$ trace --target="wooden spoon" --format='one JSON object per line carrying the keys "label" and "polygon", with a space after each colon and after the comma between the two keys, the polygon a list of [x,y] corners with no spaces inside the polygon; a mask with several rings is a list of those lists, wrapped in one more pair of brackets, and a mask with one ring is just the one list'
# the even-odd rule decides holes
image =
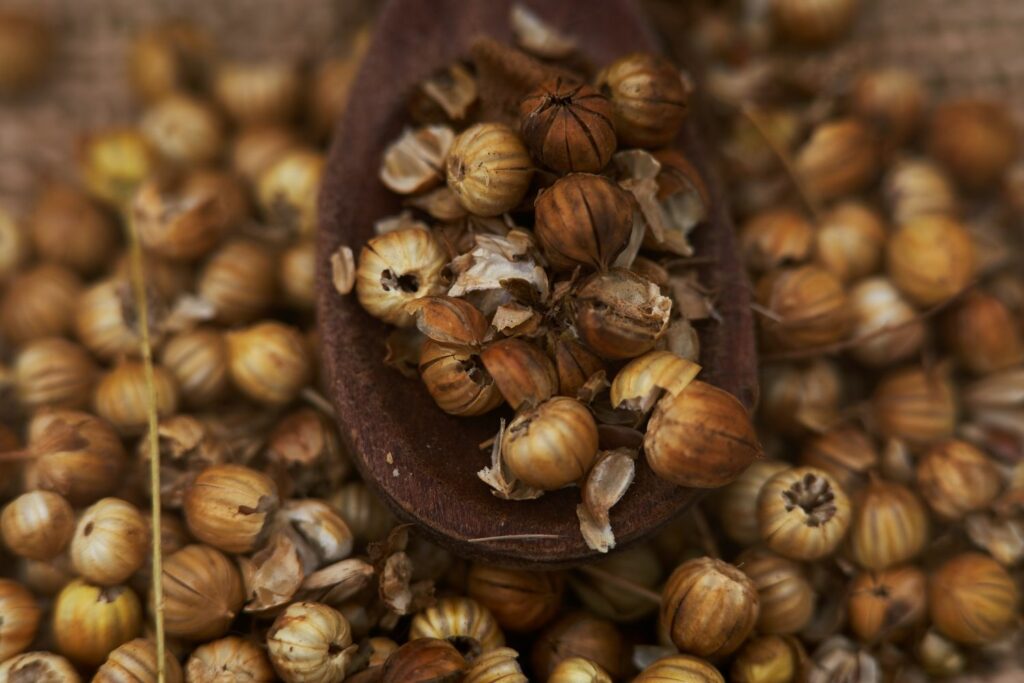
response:
{"label": "wooden spoon", "polygon": [[[350,245],[356,253],[372,234],[375,220],[398,212],[401,201],[377,180],[383,150],[410,122],[405,105],[414,86],[435,70],[467,54],[471,41],[483,33],[511,43],[509,12],[514,0],[391,0],[378,19],[375,37],[351,92],[349,108],[336,129],[320,201],[318,311],[328,391],[359,470],[402,520],[414,522],[434,541],[465,557],[509,565],[544,567],[566,566],[596,557],[580,535],[575,508],[579,500],[579,489],[556,491],[534,501],[510,502],[495,497],[475,473],[489,463],[489,453],[478,446],[497,432],[498,420],[494,414],[472,419],[451,417],[437,408],[419,381],[406,378],[384,364],[386,326],[363,312],[354,296],[340,297],[332,287],[328,258],[341,245]],[[714,261],[701,271],[701,281],[715,292],[720,321],[699,322],[703,371],[700,377],[733,393],[750,406],[756,395],[756,360],[747,281],[737,256],[733,232],[718,180],[709,166],[697,125],[691,120],[679,139],[679,146],[705,175],[713,202],[711,221],[694,232],[697,253]],[[658,44],[635,4],[628,0],[533,1],[526,3],[546,20],[577,38],[583,53],[599,65],[633,51],[658,51]],[[689,507],[698,498],[698,491],[679,488],[657,478],[645,463],[640,464],[634,484],[610,515],[619,546],[647,537]]]}

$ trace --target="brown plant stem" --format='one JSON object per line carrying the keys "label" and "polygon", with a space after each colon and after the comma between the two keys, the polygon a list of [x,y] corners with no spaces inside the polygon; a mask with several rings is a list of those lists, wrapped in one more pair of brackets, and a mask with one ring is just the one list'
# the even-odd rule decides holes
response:
{"label": "brown plant stem", "polygon": [[740,114],[747,119],[762,138],[773,154],[779,161],[812,219],[817,223],[820,219],[822,212],[820,206],[807,189],[797,173],[794,162],[788,152],[777,145],[771,137],[761,121],[759,116],[752,106],[744,104],[740,106]]}
{"label": "brown plant stem", "polygon": [[561,75],[578,81],[577,76],[539,61],[522,51],[488,37],[479,37],[470,46],[470,54],[477,71],[481,103],[483,107],[485,118],[498,118],[510,123],[517,121],[519,104],[524,96],[547,80]]}
{"label": "brown plant stem", "polygon": [[936,315],[947,308],[977,286],[978,280],[967,286],[959,292],[911,318],[898,324],[884,327],[864,335],[827,345],[804,349],[761,354],[761,361],[766,362],[806,359],[824,355],[833,355],[855,347],[867,341],[893,333],[916,323],[922,322]]}
{"label": "brown plant stem", "polygon": [[335,412],[333,407],[330,402],[318,391],[311,387],[304,387],[300,393],[300,397],[305,401],[328,417],[336,417]]}
{"label": "brown plant stem", "polygon": [[702,508],[698,503],[693,509],[691,513],[706,556],[716,559],[721,559],[721,553],[706,515]]}
{"label": "brown plant stem", "polygon": [[522,51],[489,37],[481,37],[474,40],[470,48],[470,55],[479,71],[488,76],[496,76],[507,86],[526,91],[535,87],[555,73],[554,69],[545,65]]}
{"label": "brown plant stem", "polygon": [[34,459],[38,456],[34,449],[28,447],[9,451],[0,452],[0,463],[6,463],[21,462]]}
{"label": "brown plant stem", "polygon": [[126,210],[124,223],[129,249],[132,286],[136,303],[140,336],[140,349],[144,366],[145,398],[148,432],[147,437],[150,456],[152,565],[152,585],[154,600],[154,624],[158,683],[166,683],[164,601],[162,577],[161,516],[160,456],[156,394],[149,321],[149,303],[146,294],[146,282],[142,249],[131,212]]}
{"label": "brown plant stem", "polygon": [[539,533],[535,534],[524,534],[502,535],[468,539],[468,543],[480,543],[496,541],[515,540],[551,540],[561,538],[556,534],[546,534]]}
{"label": "brown plant stem", "polygon": [[577,571],[614,586],[656,604],[661,605],[661,594],[627,579],[593,566],[583,565],[576,568]]}

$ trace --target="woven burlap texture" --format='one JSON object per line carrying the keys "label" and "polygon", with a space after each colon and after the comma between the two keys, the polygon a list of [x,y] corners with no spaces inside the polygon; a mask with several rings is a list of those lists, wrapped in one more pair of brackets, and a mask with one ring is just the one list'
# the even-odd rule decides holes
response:
{"label": "woven burlap texture", "polygon": [[[367,14],[371,0],[5,0],[4,5],[28,7],[47,16],[56,28],[58,50],[48,82],[28,96],[12,102],[0,102],[0,202],[17,211],[25,207],[40,176],[71,176],[74,142],[81,132],[106,124],[131,120],[138,110],[128,90],[125,75],[125,54],[132,35],[163,17],[188,17],[212,29],[222,53],[237,57],[273,57],[311,59],[340,48]],[[1024,52],[1019,48],[1024,31],[1024,0],[866,0],[853,35],[833,52],[807,58],[841,77],[866,64],[900,64],[914,69],[924,77],[938,95],[983,94],[1006,98],[1024,122]]]}
{"label": "woven burlap texture", "polygon": [[938,96],[979,95],[998,97],[1010,103],[1019,119],[1024,120],[1024,51],[1020,48],[1024,33],[1024,3],[1020,0],[871,0],[865,4],[853,35],[823,60],[843,72],[865,65],[880,64],[897,65],[912,69],[924,78]]}
{"label": "woven burlap texture", "polygon": [[236,58],[275,58],[309,60],[344,48],[356,25],[364,20],[368,0],[2,0],[5,7],[24,7],[41,14],[54,27],[56,48],[51,69],[41,87],[13,101],[0,101],[0,203],[16,211],[24,210],[40,177],[72,177],[75,142],[83,132],[108,124],[132,121],[139,108],[127,87],[126,56],[132,37],[162,18],[189,18],[210,29],[217,40],[219,53]]}

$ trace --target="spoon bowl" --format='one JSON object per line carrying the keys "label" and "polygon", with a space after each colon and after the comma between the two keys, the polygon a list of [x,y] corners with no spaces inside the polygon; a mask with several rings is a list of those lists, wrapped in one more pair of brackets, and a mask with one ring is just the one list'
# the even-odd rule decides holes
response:
{"label": "spoon bowl", "polygon": [[[514,0],[392,0],[380,15],[373,40],[351,91],[349,108],[335,131],[321,194],[318,257],[318,315],[327,390],[335,406],[342,434],[362,475],[403,521],[416,523],[430,539],[462,556],[504,565],[555,568],[586,561],[600,555],[586,545],[579,531],[576,512],[580,491],[573,489],[552,492],[535,501],[506,501],[495,497],[475,473],[489,464],[489,451],[478,446],[495,435],[499,422],[493,414],[471,419],[449,416],[438,409],[420,381],[404,377],[383,363],[387,326],[363,311],[354,296],[339,296],[331,283],[329,257],[341,244],[356,252],[373,234],[374,221],[400,211],[400,200],[376,178],[383,150],[410,124],[405,105],[414,86],[439,68],[467,54],[472,40],[483,34],[511,43],[508,15]],[[720,319],[696,322],[701,342],[702,379],[731,392],[750,407],[756,396],[756,360],[747,281],[737,254],[732,226],[697,123],[691,116],[676,144],[705,176],[712,202],[710,221],[694,230],[693,241],[698,254],[709,261],[700,271],[701,282],[713,291]],[[657,41],[636,5],[628,0],[545,0],[525,3],[547,21],[578,39],[581,53],[601,65],[633,51],[659,51]],[[633,485],[610,515],[619,547],[649,536],[689,507],[700,496],[698,491],[680,488],[657,478],[641,457]]]}

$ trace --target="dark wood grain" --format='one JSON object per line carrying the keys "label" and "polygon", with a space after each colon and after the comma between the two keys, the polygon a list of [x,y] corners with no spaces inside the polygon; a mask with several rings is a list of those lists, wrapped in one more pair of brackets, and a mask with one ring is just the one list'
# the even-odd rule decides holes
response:
{"label": "dark wood grain", "polygon": [[[415,522],[435,541],[461,555],[509,565],[564,566],[595,557],[579,534],[575,509],[580,493],[575,489],[559,491],[530,502],[508,502],[495,498],[475,474],[489,459],[477,445],[495,434],[498,420],[492,415],[470,420],[443,415],[418,381],[404,378],[382,363],[386,326],[363,312],[354,297],[337,296],[329,281],[328,255],[345,243],[357,251],[372,234],[375,219],[397,212],[400,202],[376,179],[382,150],[408,123],[404,106],[412,86],[435,69],[466,53],[470,40],[483,33],[509,41],[508,13],[512,0],[392,0],[380,16],[375,38],[352,90],[349,108],[335,134],[321,197],[318,311],[326,376],[342,429],[362,474],[403,520]],[[756,376],[752,323],[749,312],[748,287],[735,250],[733,232],[717,180],[707,162],[705,143],[692,121],[681,135],[680,146],[707,176],[715,208],[710,223],[698,229],[694,239],[699,253],[717,260],[702,273],[702,281],[716,291],[721,321],[701,324],[703,378],[733,393],[749,405],[755,400]],[[531,1],[526,3],[555,25],[579,37],[583,51],[599,65],[631,51],[658,49],[655,38],[633,2],[626,0]],[[687,508],[699,494],[658,480],[645,464],[640,465],[635,483],[610,516],[620,547],[648,536]],[[553,533],[555,539],[473,542],[480,537]]]}

